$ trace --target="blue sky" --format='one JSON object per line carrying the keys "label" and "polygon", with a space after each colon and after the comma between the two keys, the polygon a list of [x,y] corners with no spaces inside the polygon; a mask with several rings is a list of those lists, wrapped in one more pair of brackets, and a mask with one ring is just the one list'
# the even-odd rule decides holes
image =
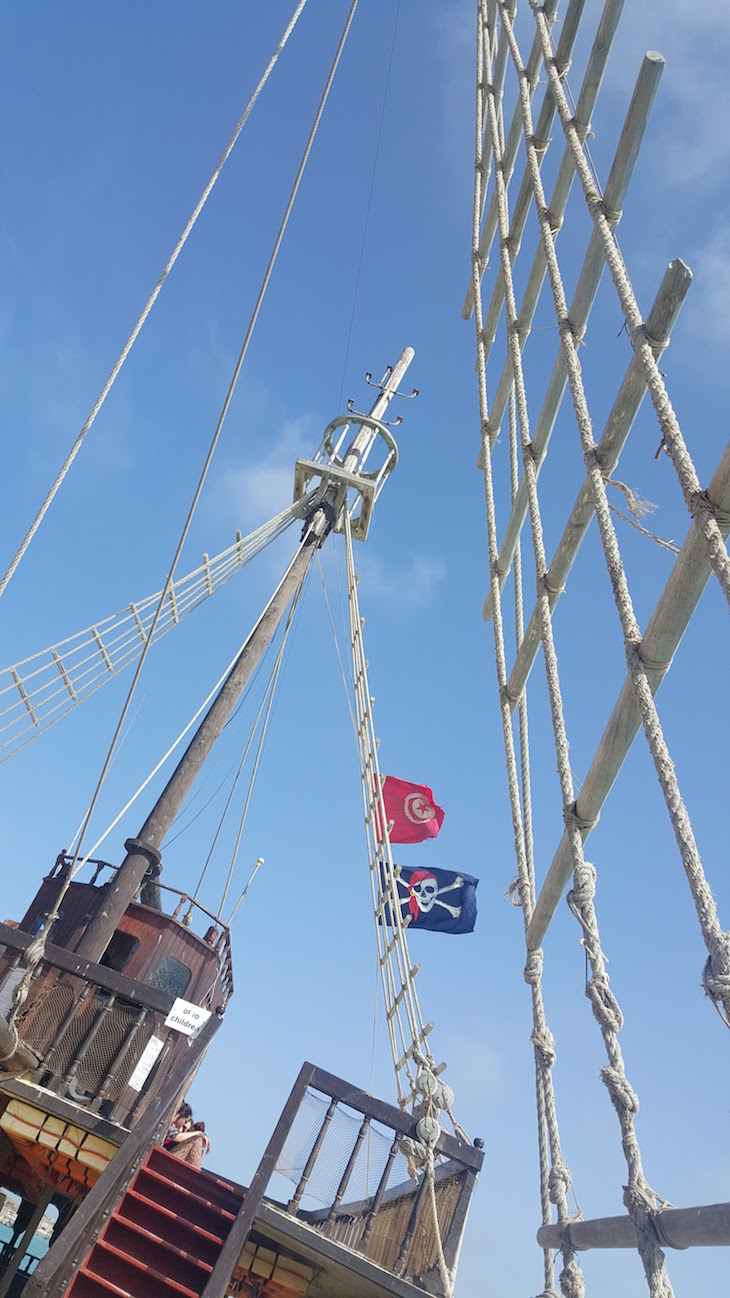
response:
{"label": "blue sky", "polygon": [[[421,1001],[466,1130],[485,1139],[487,1161],[470,1218],[457,1291],[464,1297],[540,1291],[541,1271],[532,1060],[521,916],[504,897],[515,870],[489,627],[480,618],[488,581],[472,329],[459,315],[468,278],[473,160],[473,7],[471,0],[401,0],[387,98],[384,93],[397,4],[373,0],[361,5],[182,564],[187,572],[289,502],[295,457],[312,454],[330,417],[367,400],[363,372],[380,373],[409,344],[417,353],[407,379],[422,395],[401,408],[400,466],[379,501],[368,545],[359,549],[360,595],[384,771],[431,784],[447,818],[438,842],[403,850],[403,864],[461,868],[480,878],[478,927],[472,937],[414,936]],[[95,398],[286,22],[291,4],[72,3],[2,6],[1,140],[6,179],[1,221],[0,404],[6,437],[1,553],[9,559]],[[14,662],[161,587],[220,408],[348,4],[312,0],[134,351],[2,604],[2,661]],[[243,1181],[250,1177],[302,1060],[314,1061],[390,1099],[395,1095],[380,1005],[372,1060],[375,958],[355,747],[319,578],[314,571],[295,628],[242,851],[240,888],[259,854],[267,859],[234,930],[237,997],[192,1099],[214,1141],[211,1165]],[[729,16],[718,0],[689,12],[678,0],[629,0],[593,124],[592,157],[605,181],[643,51],[658,48],[668,61],[618,234],[642,309],[648,311],[668,260],[681,255],[696,278],[662,366],[703,485],[725,448],[730,242],[726,229]],[[622,1037],[628,1074],[642,1101],[638,1127],[649,1182],[677,1206],[728,1199],[727,1032],[698,986],[705,953],[648,753],[638,740],[588,847],[598,871],[598,916],[614,989],[627,1017]],[[102,832],[215,682],[256,616],[289,552],[286,540],[230,584],[152,654],[93,828]],[[3,768],[4,916],[19,917],[34,885],[75,831],[93,789],[126,688],[121,678]],[[620,1213],[624,1166],[615,1116],[599,1077],[603,1048],[584,993],[584,959],[574,921],[562,906],[545,942],[547,1016],[557,1041],[556,1086],[565,1152],[585,1216]],[[722,918],[730,913],[726,829],[727,609],[711,584],[659,696],[659,709]],[[617,619],[593,528],[554,622],[574,774],[583,778],[625,673]],[[681,545],[689,518],[649,408],[642,407],[618,475],[657,506],[649,526]],[[538,875],[546,873],[563,826],[540,660],[530,690]],[[581,361],[599,429],[630,357],[613,288],[604,283]],[[540,484],[548,550],[554,547],[583,474],[573,419],[563,412]],[[672,556],[624,526],[620,536],[639,621],[645,625],[671,568]],[[165,874],[182,888],[194,883],[216,827],[225,791],[165,853]],[[584,1266],[591,1298],[646,1292],[636,1257],[586,1254]],[[676,1293],[719,1292],[728,1268],[721,1249],[669,1257]],[[525,356],[537,403],[557,345],[545,299]],[[574,283],[589,231],[579,203],[559,239],[567,287]],[[344,555],[338,538],[322,560],[343,649]],[[601,6],[589,0],[568,83],[576,95]],[[147,813],[144,798],[104,846],[112,861]],[[236,825],[224,833],[207,900],[218,905]],[[250,708],[208,785],[216,787],[244,741]],[[498,485],[507,484],[506,427],[493,458]]]}

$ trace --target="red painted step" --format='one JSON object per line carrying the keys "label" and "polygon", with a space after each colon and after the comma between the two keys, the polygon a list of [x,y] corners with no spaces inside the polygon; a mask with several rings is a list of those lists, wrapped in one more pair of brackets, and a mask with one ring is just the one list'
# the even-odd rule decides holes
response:
{"label": "red painted step", "polygon": [[67,1290],[67,1298],[200,1298],[244,1196],[245,1188],[193,1167],[154,1146]]}

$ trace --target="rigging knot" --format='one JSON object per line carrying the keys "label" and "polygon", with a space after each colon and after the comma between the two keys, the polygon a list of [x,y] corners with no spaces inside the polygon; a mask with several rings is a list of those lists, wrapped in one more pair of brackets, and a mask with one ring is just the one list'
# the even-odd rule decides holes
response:
{"label": "rigging knot", "polygon": [[671,658],[667,661],[660,661],[649,657],[644,651],[642,641],[637,644],[632,645],[632,656],[635,662],[638,661],[646,671],[649,671],[663,675],[668,671],[672,664]]}
{"label": "rigging knot", "polygon": [[543,1031],[535,1029],[531,1035],[531,1040],[533,1044],[538,1052],[543,1063],[548,1069],[554,1066],[557,1058],[554,1037],[546,1027]]}
{"label": "rigging knot", "polygon": [[564,822],[568,831],[574,827],[587,835],[595,829],[600,819],[600,812],[593,818],[588,818],[584,817],[578,812],[577,800],[564,808],[563,814]]}
{"label": "rigging knot", "polygon": [[582,909],[592,901],[595,894],[596,872],[595,867],[589,862],[585,860],[575,867],[573,887],[568,894],[568,902],[571,908]]}
{"label": "rigging knot", "polygon": [[548,595],[549,599],[557,600],[565,591],[565,584],[555,585],[550,581],[550,576],[549,571],[538,578],[537,587],[539,592],[544,592]]}
{"label": "rigging knot", "polygon": [[601,1070],[601,1077],[608,1090],[615,1107],[626,1114],[635,1117],[639,1111],[639,1102],[638,1097],[626,1078],[624,1073],[613,1067],[607,1066]]}
{"label": "rigging knot", "polygon": [[705,516],[709,515],[716,521],[719,526],[730,530],[730,512],[710,500],[707,490],[696,492],[691,502],[691,512],[694,519],[697,513]]}
{"label": "rigging knot", "polygon": [[610,989],[608,975],[604,972],[593,975],[586,983],[585,993],[591,1003],[595,1017],[602,1027],[616,1033],[620,1031],[623,1025],[623,1016],[616,998]]}
{"label": "rigging knot", "polygon": [[568,1166],[559,1155],[550,1170],[548,1180],[549,1197],[552,1203],[557,1204],[565,1199],[572,1185],[572,1178]]}
{"label": "rigging knot", "polygon": [[[705,993],[712,1001],[726,1023],[730,1026],[730,976],[730,934],[724,933],[714,940],[702,974],[702,983]],[[725,1007],[724,1014],[719,1002],[723,1002]]]}
{"label": "rigging knot", "polygon": [[611,209],[606,205],[605,200],[601,200],[599,209],[612,229],[619,224],[623,214],[622,209]]}
{"label": "rigging knot", "polygon": [[570,1255],[559,1277],[563,1298],[585,1298],[585,1284],[582,1272],[574,1256]]}
{"label": "rigging knot", "polygon": [[527,959],[524,970],[524,979],[526,983],[534,986],[538,985],[542,975],[544,956],[542,948],[538,948],[528,952]]}

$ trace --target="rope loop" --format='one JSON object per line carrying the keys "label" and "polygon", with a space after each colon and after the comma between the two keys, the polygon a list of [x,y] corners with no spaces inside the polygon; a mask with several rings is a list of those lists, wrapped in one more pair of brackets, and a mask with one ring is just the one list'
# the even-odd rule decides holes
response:
{"label": "rope loop", "polygon": [[546,139],[539,139],[534,133],[531,138],[532,147],[538,156],[544,156],[551,142],[551,137],[547,137]]}
{"label": "rope loop", "polygon": [[535,950],[528,951],[527,959],[524,971],[524,979],[526,983],[535,986],[539,984],[542,974],[544,959],[544,954],[542,948],[538,948]]}
{"label": "rope loop", "polygon": [[623,1073],[609,1065],[601,1069],[601,1077],[608,1090],[614,1105],[622,1110],[633,1118],[639,1113],[639,1099]]}
{"label": "rope loop", "polygon": [[563,813],[564,822],[568,830],[574,827],[587,834],[593,831],[599,822],[600,816],[600,811],[594,818],[590,819],[584,817],[578,813],[577,800],[565,807]]}
{"label": "rope loop", "polygon": [[538,577],[537,586],[538,593],[545,592],[550,599],[556,600],[565,592],[565,585],[563,584],[557,586],[551,583],[548,571],[539,578]]}
{"label": "rope loop", "polygon": [[[644,324],[640,331],[643,336],[644,342],[649,345],[656,360],[661,355],[668,345],[668,339],[662,340],[658,340],[652,337],[648,332]],[[637,329],[637,336],[639,332]]]}
{"label": "rope loop", "polygon": [[637,647],[637,651],[638,660],[646,671],[656,672],[664,675],[670,668],[673,660],[661,661],[650,658],[644,651],[642,642]]}

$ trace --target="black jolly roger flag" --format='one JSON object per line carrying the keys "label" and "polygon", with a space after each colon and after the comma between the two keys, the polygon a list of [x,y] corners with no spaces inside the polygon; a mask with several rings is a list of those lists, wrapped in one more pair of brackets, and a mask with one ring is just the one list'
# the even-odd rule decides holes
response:
{"label": "black jolly roger flag", "polygon": [[[421,929],[456,934],[471,933],[474,928],[477,914],[476,895],[478,879],[462,872],[457,873],[439,869],[414,869],[401,867],[397,881],[398,897],[403,920],[410,916],[410,928]],[[385,910],[385,923],[389,924],[388,906]]]}

